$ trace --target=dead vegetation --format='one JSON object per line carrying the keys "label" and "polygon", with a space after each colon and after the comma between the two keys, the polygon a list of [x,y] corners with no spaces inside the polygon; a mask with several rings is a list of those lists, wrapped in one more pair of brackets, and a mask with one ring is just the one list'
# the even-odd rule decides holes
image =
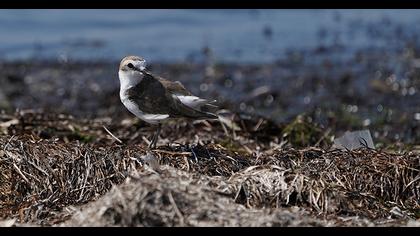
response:
{"label": "dead vegetation", "polygon": [[[109,120],[82,120],[62,115],[49,115],[29,111],[1,116],[2,132],[0,139],[0,218],[5,219],[16,219],[15,225],[25,224],[46,225],[63,225],[186,226],[210,225],[253,226],[330,225],[403,225],[419,218],[420,210],[420,157],[418,152],[389,152],[364,148],[352,151],[328,150],[329,138],[328,133],[317,127],[312,139],[306,139],[306,148],[293,143],[299,135],[294,135],[291,141],[283,132],[299,132],[300,128],[276,125],[267,120],[247,118],[239,115],[231,115],[228,122],[203,122],[192,124],[185,123],[171,124],[163,130],[161,146],[157,150],[146,151],[147,138],[153,130],[141,123],[124,120],[117,124]],[[303,119],[294,125],[310,126]],[[122,140],[122,145],[110,133]]]}
{"label": "dead vegetation", "polygon": [[281,209],[251,209],[236,203],[232,198],[228,197],[221,191],[217,191],[205,183],[213,183],[217,180],[207,176],[181,171],[167,166],[162,168],[159,174],[147,168],[133,174],[126,182],[119,186],[114,188],[102,198],[78,211],[71,220],[64,223],[65,226],[135,226],[254,226],[323,225],[325,221],[311,216],[305,211],[298,208]]}

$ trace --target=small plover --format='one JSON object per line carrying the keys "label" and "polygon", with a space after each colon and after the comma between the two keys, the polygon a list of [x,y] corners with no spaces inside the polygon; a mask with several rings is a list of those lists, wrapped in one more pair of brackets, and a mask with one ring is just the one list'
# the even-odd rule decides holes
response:
{"label": "small plover", "polygon": [[212,101],[195,96],[188,91],[179,81],[173,81],[167,80],[158,76],[154,75],[146,69],[146,61],[142,57],[136,56],[128,56],[123,58],[119,66],[120,94],[121,101],[128,110],[143,121],[153,125],[157,125],[157,129],[148,148],[156,148],[156,144],[161,130],[162,123],[170,119],[183,118],[187,118],[195,120],[216,119],[219,117],[211,111],[217,108],[215,104],[215,100]]}

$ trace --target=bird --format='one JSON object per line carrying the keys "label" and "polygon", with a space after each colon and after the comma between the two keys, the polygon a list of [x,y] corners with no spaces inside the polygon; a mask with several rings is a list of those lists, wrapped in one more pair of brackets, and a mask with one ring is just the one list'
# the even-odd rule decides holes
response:
{"label": "bird", "polygon": [[194,95],[186,89],[182,83],[178,81],[172,81],[153,74],[146,69],[146,61],[143,57],[137,56],[126,56],[120,62],[118,75],[120,83],[120,89],[119,93],[120,99],[124,106],[133,114],[140,119],[151,125],[158,126],[149,145],[149,149],[155,149],[161,130],[162,125],[167,121],[175,119],[184,118],[192,120],[213,120],[218,119],[218,115],[213,111],[217,109],[216,100],[210,100],[198,97]]}

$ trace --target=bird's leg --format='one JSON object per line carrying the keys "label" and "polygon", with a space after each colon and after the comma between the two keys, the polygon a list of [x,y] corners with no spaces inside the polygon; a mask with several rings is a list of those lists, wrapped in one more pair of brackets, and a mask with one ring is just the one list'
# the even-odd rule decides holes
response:
{"label": "bird's leg", "polygon": [[156,148],[156,144],[158,140],[158,138],[160,134],[161,128],[161,124],[158,124],[158,126],[157,130],[153,136],[152,138],[152,142],[150,143],[149,148],[153,149]]}

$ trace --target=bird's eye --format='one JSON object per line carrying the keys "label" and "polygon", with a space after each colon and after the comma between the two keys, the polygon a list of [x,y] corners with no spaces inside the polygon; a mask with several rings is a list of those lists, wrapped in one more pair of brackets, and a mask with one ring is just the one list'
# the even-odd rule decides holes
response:
{"label": "bird's eye", "polygon": [[130,64],[127,64],[128,68],[132,68],[130,69],[134,68],[134,65],[132,63],[128,63]]}

